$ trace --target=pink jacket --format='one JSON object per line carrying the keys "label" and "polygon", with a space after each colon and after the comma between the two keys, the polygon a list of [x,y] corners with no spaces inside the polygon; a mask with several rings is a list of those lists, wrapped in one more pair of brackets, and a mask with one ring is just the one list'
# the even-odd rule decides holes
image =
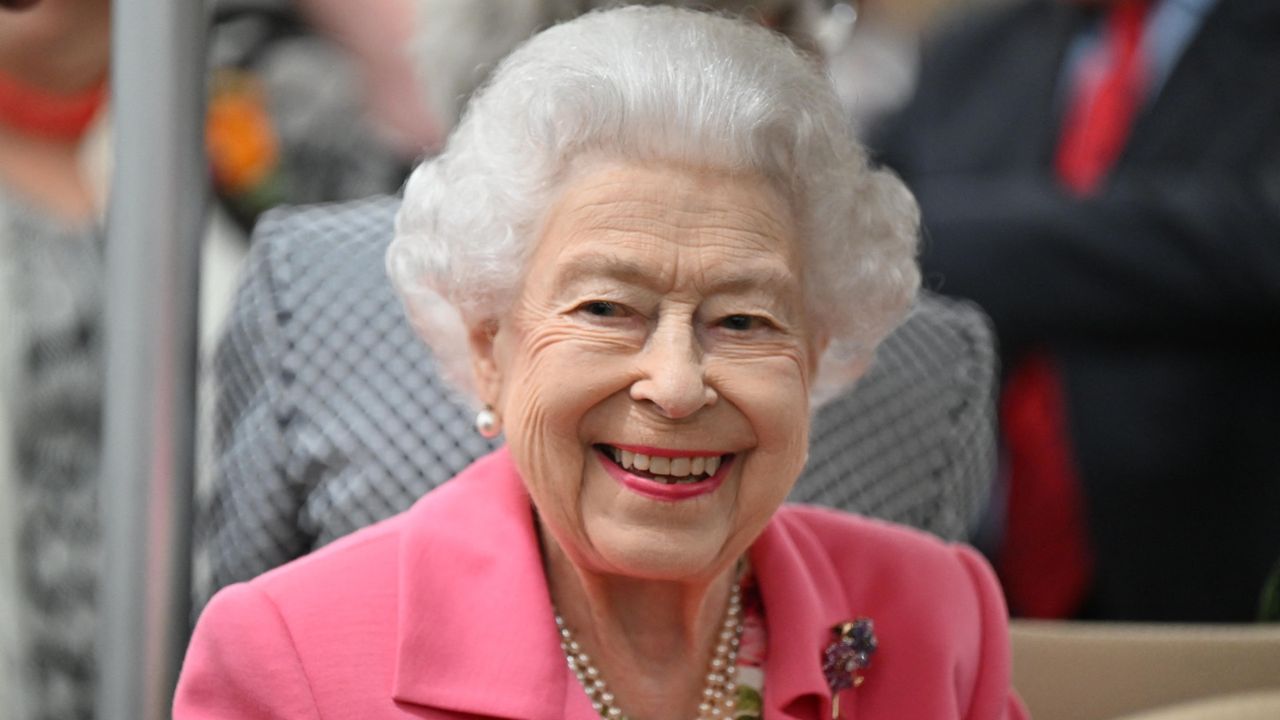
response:
{"label": "pink jacket", "polygon": [[[177,690],[173,716],[179,720],[218,718],[352,719],[497,717],[524,720],[591,720],[597,717],[562,656],[535,536],[530,501],[505,448],[487,456],[401,514],[248,582],[223,589],[203,612],[189,648]],[[835,623],[864,615],[873,618],[880,646],[862,686],[841,694],[841,717],[853,720],[994,720],[1026,717],[1011,690],[1006,610],[991,571],[975,552],[908,529],[824,509],[788,505],[779,510],[749,553],[762,595],[768,629],[765,694],[766,718],[830,718],[830,692],[821,671],[821,655]]]}

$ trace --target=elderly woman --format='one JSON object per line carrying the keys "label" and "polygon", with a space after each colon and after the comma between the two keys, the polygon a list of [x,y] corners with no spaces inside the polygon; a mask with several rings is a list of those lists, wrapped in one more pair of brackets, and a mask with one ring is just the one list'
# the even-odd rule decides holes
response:
{"label": "elderly woman", "polygon": [[915,203],[897,179],[868,168],[821,73],[782,39],[758,27],[691,11],[634,7],[588,15],[540,34],[510,56],[475,100],[441,156],[421,166],[408,183],[388,264],[416,325],[480,408],[476,429],[487,436],[505,432],[506,445],[400,515],[215,597],[197,626],[175,700],[176,718],[591,718],[1003,718],[1023,715],[1010,690],[1006,613],[992,573],[974,552],[904,529],[815,508],[779,507],[804,465],[811,408],[864,371],[877,343],[908,307],[917,285]]}

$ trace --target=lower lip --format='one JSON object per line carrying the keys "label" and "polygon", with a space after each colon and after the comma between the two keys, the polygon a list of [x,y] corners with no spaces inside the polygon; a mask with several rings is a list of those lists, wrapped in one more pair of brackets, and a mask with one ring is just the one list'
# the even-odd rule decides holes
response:
{"label": "lower lip", "polygon": [[625,487],[638,494],[656,500],[671,502],[686,500],[712,493],[721,485],[736,457],[733,456],[722,462],[716,473],[706,480],[693,483],[665,484],[630,473],[612,460],[604,452],[597,450],[601,463],[608,474]]}

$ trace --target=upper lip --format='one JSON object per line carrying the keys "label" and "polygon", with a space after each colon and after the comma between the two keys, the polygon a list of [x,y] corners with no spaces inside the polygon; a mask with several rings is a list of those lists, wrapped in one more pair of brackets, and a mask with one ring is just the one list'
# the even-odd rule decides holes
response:
{"label": "upper lip", "polygon": [[611,447],[635,453],[651,456],[674,458],[719,457],[730,453],[726,451],[691,449],[681,449],[663,448],[651,446],[613,443],[606,443]]}

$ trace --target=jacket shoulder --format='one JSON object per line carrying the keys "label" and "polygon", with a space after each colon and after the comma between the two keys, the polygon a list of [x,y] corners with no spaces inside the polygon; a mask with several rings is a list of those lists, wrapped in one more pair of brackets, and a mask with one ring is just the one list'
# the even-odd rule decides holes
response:
{"label": "jacket shoulder", "polygon": [[288,621],[330,622],[333,617],[362,612],[376,613],[393,607],[402,569],[401,558],[406,542],[444,547],[471,539],[472,523],[490,521],[485,510],[501,491],[498,474],[506,467],[502,453],[495,453],[478,460],[450,481],[430,491],[405,511],[356,531],[308,554],[264,573],[248,583],[276,604]]}
{"label": "jacket shoulder", "polygon": [[804,566],[813,587],[823,587],[822,577],[834,577],[834,585],[820,601],[828,623],[865,615],[874,621],[881,646],[876,661],[884,674],[878,702],[900,710],[904,703],[920,702],[919,689],[931,686],[948,689],[931,698],[933,714],[912,717],[1018,718],[1025,717],[1010,687],[1011,667],[1007,613],[1001,591],[989,564],[973,549],[965,545],[946,542],[918,530],[824,508],[787,505],[775,517],[779,542],[788,543],[791,561]]}
{"label": "jacket shoulder", "polygon": [[395,652],[400,533],[406,516],[400,515],[354,534],[248,581],[228,586],[217,593],[201,615],[187,653],[175,703],[174,718],[236,717],[253,718],[280,717],[365,716],[369,699],[385,697],[394,667],[387,661]]}
{"label": "jacket shoulder", "polygon": [[919,561],[928,561],[932,558],[942,562],[952,562],[957,548],[967,547],[945,541],[932,534],[904,525],[850,513],[827,507],[801,504],[788,504],[779,509],[775,520],[793,536],[805,536],[810,542],[819,544],[831,559],[837,560],[849,554],[850,548],[855,547],[858,559],[864,562],[873,561],[893,563],[901,556],[910,556]]}
{"label": "jacket shoulder", "polygon": [[[792,505],[782,508],[776,517],[778,529],[788,538],[795,561],[808,566],[810,575],[832,575],[852,606],[912,620],[924,627],[934,625],[940,633],[969,635],[965,628],[981,628],[980,618],[993,613],[1002,628],[1007,620],[1004,599],[994,573],[984,558],[968,545],[948,542],[913,528],[821,507]],[[956,637],[960,646],[980,643],[977,633],[964,638]],[[946,597],[948,602],[940,603],[939,597]]]}
{"label": "jacket shoulder", "polygon": [[278,207],[266,212],[253,230],[253,247],[268,246],[273,248],[290,247],[296,242],[315,251],[325,251],[337,246],[352,245],[380,245],[384,249],[390,241],[394,228],[394,220],[400,204],[399,199],[391,196],[373,196],[344,202]]}

